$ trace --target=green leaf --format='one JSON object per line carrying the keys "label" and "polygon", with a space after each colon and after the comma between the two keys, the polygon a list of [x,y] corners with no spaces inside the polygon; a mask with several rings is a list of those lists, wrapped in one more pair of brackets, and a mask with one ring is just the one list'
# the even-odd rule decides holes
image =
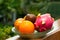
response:
{"label": "green leaf", "polygon": [[4,0],[0,0],[0,4],[2,4]]}

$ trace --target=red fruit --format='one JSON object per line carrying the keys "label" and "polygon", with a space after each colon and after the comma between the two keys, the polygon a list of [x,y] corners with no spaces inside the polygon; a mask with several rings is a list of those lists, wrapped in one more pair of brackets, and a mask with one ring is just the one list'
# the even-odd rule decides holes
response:
{"label": "red fruit", "polygon": [[51,14],[42,14],[44,15],[37,16],[37,18],[34,24],[35,24],[36,31],[37,29],[40,33],[41,32],[51,29],[53,24],[54,20],[50,15]]}

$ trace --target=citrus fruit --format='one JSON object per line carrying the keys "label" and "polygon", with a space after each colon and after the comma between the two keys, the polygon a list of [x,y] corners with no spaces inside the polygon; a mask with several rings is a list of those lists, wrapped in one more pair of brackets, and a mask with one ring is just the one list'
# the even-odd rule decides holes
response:
{"label": "citrus fruit", "polygon": [[18,31],[19,29],[20,24],[25,20],[22,18],[18,18],[14,23],[14,26]]}
{"label": "citrus fruit", "polygon": [[34,24],[30,21],[26,20],[22,22],[19,28],[19,32],[23,34],[29,34],[34,32]]}

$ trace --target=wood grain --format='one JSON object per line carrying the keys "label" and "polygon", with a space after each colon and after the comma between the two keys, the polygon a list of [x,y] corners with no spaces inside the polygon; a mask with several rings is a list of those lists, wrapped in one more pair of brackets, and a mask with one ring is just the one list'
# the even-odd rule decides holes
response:
{"label": "wood grain", "polygon": [[44,39],[45,40],[60,40],[60,31],[58,31],[58,32]]}

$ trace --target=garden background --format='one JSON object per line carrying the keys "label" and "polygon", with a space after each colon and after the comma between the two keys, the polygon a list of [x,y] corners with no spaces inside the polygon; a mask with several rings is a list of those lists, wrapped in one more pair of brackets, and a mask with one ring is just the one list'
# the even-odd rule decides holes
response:
{"label": "garden background", "polygon": [[52,17],[56,18],[54,19],[56,20],[60,18],[60,0],[0,0],[0,40],[4,40],[15,35],[17,35],[11,31],[12,27],[14,27],[13,22],[14,24],[14,21],[18,18],[23,18],[26,14],[31,13],[35,14],[36,15],[39,13],[44,14],[45,13],[49,13],[53,16]]}

